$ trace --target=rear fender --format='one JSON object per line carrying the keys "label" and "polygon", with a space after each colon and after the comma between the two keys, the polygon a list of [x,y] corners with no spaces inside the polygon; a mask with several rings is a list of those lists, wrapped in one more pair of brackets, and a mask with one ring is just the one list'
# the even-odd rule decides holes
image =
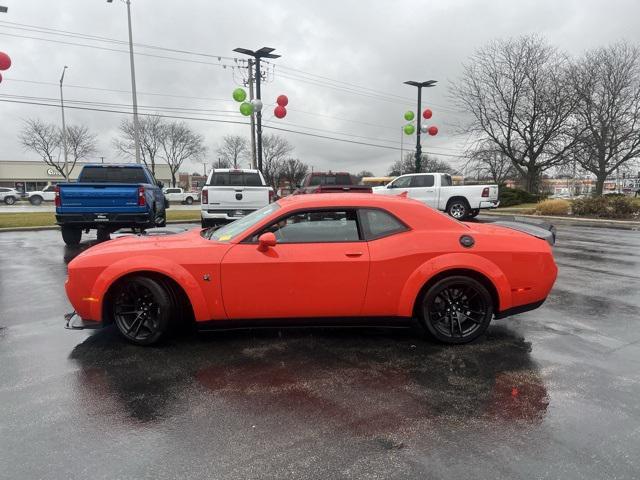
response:
{"label": "rear fender", "polygon": [[511,288],[506,276],[496,264],[482,257],[468,253],[452,253],[436,257],[424,263],[411,274],[401,293],[398,308],[398,315],[405,317],[413,316],[413,308],[418,295],[423,286],[433,277],[448,270],[463,269],[474,271],[488,278],[493,284],[497,292],[499,305],[495,306],[495,311],[501,311],[511,307]]}
{"label": "rear fender", "polygon": [[110,287],[119,279],[126,275],[138,272],[154,272],[169,277],[182,287],[191,303],[196,321],[201,320],[207,320],[213,317],[210,313],[203,291],[194,277],[183,267],[177,264],[156,256],[142,256],[133,258],[129,258],[118,261],[106,268],[97,279],[92,290],[91,296],[98,300],[91,305],[91,320],[101,321],[105,296]]}

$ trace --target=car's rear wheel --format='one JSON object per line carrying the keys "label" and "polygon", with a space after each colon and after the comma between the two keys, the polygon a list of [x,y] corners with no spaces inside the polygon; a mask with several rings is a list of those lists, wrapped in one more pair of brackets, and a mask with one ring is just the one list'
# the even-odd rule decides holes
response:
{"label": "car's rear wheel", "polygon": [[194,201],[192,197],[187,197],[185,201],[187,205],[192,205]]}
{"label": "car's rear wheel", "polygon": [[458,220],[462,220],[468,216],[470,208],[466,200],[462,198],[451,200],[447,207],[447,213],[452,217]]}
{"label": "car's rear wheel", "polygon": [[16,197],[12,196],[6,196],[4,200],[5,204],[10,205],[12,205],[16,203]]}
{"label": "car's rear wheel", "polygon": [[171,294],[164,284],[151,278],[143,276],[133,276],[122,281],[118,286],[111,300],[112,317],[121,335],[130,342],[141,345],[150,345],[159,341],[169,330],[170,321],[175,309]]}
{"label": "car's rear wheel", "polygon": [[70,227],[66,227],[61,227],[62,238],[66,245],[71,246],[77,246],[80,242],[82,235],[82,231],[80,228]]}
{"label": "car's rear wheel", "polygon": [[456,275],[441,279],[426,291],[419,306],[424,325],[430,334],[436,339],[444,343],[455,344],[468,343],[482,335],[488,327],[493,315],[493,301],[491,295],[485,286],[475,279],[466,276]]}
{"label": "car's rear wheel", "polygon": [[33,196],[28,198],[31,204],[37,206],[41,204],[43,200],[43,198],[39,196]]}

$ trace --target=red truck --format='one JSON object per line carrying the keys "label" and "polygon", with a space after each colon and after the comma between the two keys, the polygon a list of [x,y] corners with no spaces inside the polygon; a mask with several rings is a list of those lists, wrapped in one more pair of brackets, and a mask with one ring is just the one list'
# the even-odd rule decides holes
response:
{"label": "red truck", "polygon": [[345,172],[312,172],[306,176],[302,184],[294,193],[294,195],[301,194],[326,193],[339,193],[343,192],[364,193],[372,193],[372,187],[365,185],[358,185],[353,176]]}

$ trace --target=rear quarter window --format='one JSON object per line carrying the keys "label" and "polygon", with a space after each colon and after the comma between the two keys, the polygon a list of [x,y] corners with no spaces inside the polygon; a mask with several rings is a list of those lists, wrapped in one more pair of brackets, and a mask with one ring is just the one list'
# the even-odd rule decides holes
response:
{"label": "rear quarter window", "polygon": [[393,215],[386,211],[378,209],[361,209],[359,213],[362,225],[363,234],[366,240],[372,240],[407,231],[408,227]]}

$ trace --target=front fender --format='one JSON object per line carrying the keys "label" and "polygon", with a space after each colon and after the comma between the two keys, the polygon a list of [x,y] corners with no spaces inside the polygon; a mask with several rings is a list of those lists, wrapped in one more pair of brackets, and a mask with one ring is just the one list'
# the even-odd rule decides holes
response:
{"label": "front fender", "polygon": [[98,300],[91,305],[91,319],[102,322],[102,317],[104,298],[111,285],[120,278],[129,274],[142,271],[149,271],[164,275],[172,279],[183,288],[192,306],[196,320],[206,320],[213,317],[210,312],[203,291],[193,275],[180,265],[160,257],[147,255],[137,257],[122,259],[110,265],[99,275],[94,284],[91,296]]}
{"label": "front fender", "polygon": [[485,276],[492,282],[497,291],[499,304],[495,310],[500,311],[505,310],[511,307],[511,288],[506,276],[498,266],[485,258],[469,253],[452,253],[436,257],[424,263],[410,275],[401,293],[398,308],[398,315],[405,317],[413,316],[414,303],[422,287],[433,277],[447,270],[461,269],[472,270]]}

